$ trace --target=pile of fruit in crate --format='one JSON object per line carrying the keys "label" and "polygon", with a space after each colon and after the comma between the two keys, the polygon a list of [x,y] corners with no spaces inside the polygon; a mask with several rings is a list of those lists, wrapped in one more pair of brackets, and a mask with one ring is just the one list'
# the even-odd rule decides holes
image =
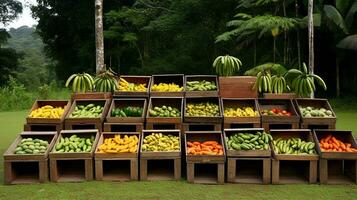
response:
{"label": "pile of fruit in crate", "polygon": [[111,113],[111,117],[141,117],[143,113],[143,109],[142,107],[128,106],[127,107],[121,108],[116,108],[112,109]]}
{"label": "pile of fruit in crate", "polygon": [[181,115],[181,113],[179,109],[171,107],[172,106],[164,106],[166,105],[159,107],[155,106],[154,109],[149,109],[149,113],[150,117],[180,117]]}
{"label": "pile of fruit in crate", "polygon": [[174,83],[160,83],[158,84],[154,84],[151,88],[152,91],[157,92],[179,92],[183,90],[183,87],[181,87],[178,85]]}
{"label": "pile of fruit in crate", "polygon": [[92,135],[90,138],[80,137],[76,136],[78,135],[73,135],[69,137],[61,137],[59,141],[55,146],[54,152],[58,153],[62,153],[67,152],[65,153],[82,152],[90,152],[92,148],[93,143],[95,138]]}
{"label": "pile of fruit in crate", "polygon": [[147,90],[147,86],[148,85],[144,84],[131,83],[127,81],[123,78],[120,78],[119,81],[119,91],[123,91],[138,92],[146,92]]}
{"label": "pile of fruit in crate", "polygon": [[74,110],[70,115],[69,117],[72,118],[96,118],[100,117],[103,111],[103,106],[99,105],[96,105],[92,103],[85,105],[77,105]]}
{"label": "pile of fruit in crate", "polygon": [[259,132],[259,131],[255,133],[237,133],[233,134],[226,138],[227,142],[227,146],[229,150],[268,150],[269,148],[269,143],[272,139],[271,135],[264,132]]}
{"label": "pile of fruit in crate", "polygon": [[255,111],[253,107],[247,107],[237,108],[228,107],[224,108],[224,116],[227,117],[252,117],[259,116],[259,115],[258,111]]}
{"label": "pile of fruit in crate", "polygon": [[319,140],[320,147],[323,152],[357,152],[357,148],[350,147],[352,146],[351,143],[345,143],[340,140],[336,139],[334,136],[330,135],[327,136]]}
{"label": "pile of fruit in crate", "polygon": [[203,142],[193,141],[188,141],[187,144],[187,154],[192,155],[223,155],[223,147],[216,141],[207,141]]}
{"label": "pile of fruit in crate", "polygon": [[186,116],[195,116],[208,117],[212,117],[219,116],[220,114],[219,106],[217,104],[209,102],[204,102],[206,103],[188,103],[186,106]]}
{"label": "pile of fruit in crate", "polygon": [[17,146],[14,152],[14,154],[43,154],[45,153],[47,149],[49,144],[48,141],[43,140],[39,139],[27,138],[25,138],[21,140],[21,141]]}
{"label": "pile of fruit in crate", "polygon": [[301,105],[299,108],[301,113],[303,117],[333,117],[333,115],[332,111],[324,108],[320,108],[309,106],[305,107],[301,107]]}
{"label": "pile of fruit in crate", "polygon": [[261,111],[262,115],[267,116],[290,116],[292,115],[291,112],[290,112],[286,110],[277,108],[272,108],[274,109],[267,110],[263,110]]}
{"label": "pile of fruit in crate", "polygon": [[29,117],[32,118],[61,118],[64,112],[65,108],[66,107],[54,107],[50,105],[46,105],[39,108],[35,109],[30,113]]}
{"label": "pile of fruit in crate", "polygon": [[186,84],[186,91],[210,91],[217,90],[217,87],[215,82],[213,81],[209,81],[204,80],[200,81],[187,81]]}
{"label": "pile of fruit in crate", "polygon": [[132,136],[124,135],[122,138],[120,134],[117,134],[113,137],[104,139],[104,143],[99,146],[98,151],[100,153],[136,153],[138,149],[138,144],[139,138],[135,135],[130,135]]}
{"label": "pile of fruit in crate", "polygon": [[300,138],[292,138],[286,139],[278,138],[277,140],[273,140],[273,142],[274,148],[277,154],[288,154],[303,155],[308,154],[313,155],[311,154],[316,154],[315,147],[315,143],[313,142],[304,141]]}
{"label": "pile of fruit in crate", "polygon": [[161,133],[152,133],[152,134],[145,136],[143,141],[142,150],[143,151],[179,151],[180,149],[180,140],[178,136],[170,135],[172,134],[165,135]]}

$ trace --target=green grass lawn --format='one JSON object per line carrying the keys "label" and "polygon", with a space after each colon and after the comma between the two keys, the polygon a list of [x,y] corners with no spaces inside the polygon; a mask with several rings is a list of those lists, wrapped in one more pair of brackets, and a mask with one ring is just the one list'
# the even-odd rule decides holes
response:
{"label": "green grass lawn", "polygon": [[[133,200],[140,199],[149,200],[168,199],[172,200],[177,199],[221,199],[225,200],[234,199],[307,199],[337,199],[352,200],[357,199],[357,185],[331,185],[327,186],[323,185],[247,185],[237,184],[215,185],[202,185],[188,184],[183,180],[178,182],[172,181],[146,182],[128,182],[124,183],[112,182],[101,182],[95,181],[83,183],[53,183],[26,185],[5,186],[0,183],[0,199],[75,199],[108,199]],[[23,127],[24,120],[27,112],[22,111],[16,112],[4,112],[0,113],[0,153],[3,154],[6,149]],[[352,130],[357,134],[357,112],[353,112],[353,110],[345,111],[337,109],[338,121],[337,128]],[[3,161],[1,156],[0,161],[0,182],[3,183]]]}

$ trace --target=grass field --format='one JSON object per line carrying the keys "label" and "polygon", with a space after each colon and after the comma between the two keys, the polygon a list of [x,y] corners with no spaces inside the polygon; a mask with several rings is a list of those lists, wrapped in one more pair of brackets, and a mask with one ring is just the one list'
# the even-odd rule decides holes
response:
{"label": "grass field", "polygon": [[[111,182],[101,182],[95,181],[84,183],[62,183],[58,184],[54,183],[26,185],[6,186],[0,184],[0,200],[5,199],[86,199],[109,199],[132,200],[140,199],[147,200],[155,200],[168,199],[172,200],[179,199],[200,199],[211,200],[222,199],[226,200],[235,199],[323,199],[337,199],[352,200],[357,199],[357,185],[330,186],[314,185],[254,185],[228,184],[220,186],[214,185],[200,185],[188,184],[183,180],[178,182],[170,181],[148,182],[129,182],[125,183]],[[24,121],[26,114],[25,110],[16,112],[4,112],[0,113],[0,153],[3,154],[6,149],[19,132],[22,130]],[[337,128],[342,129],[353,130],[356,135],[357,131],[357,112],[353,112],[353,109],[337,109],[338,121]],[[0,182],[3,183],[3,161],[1,156],[0,161]]]}

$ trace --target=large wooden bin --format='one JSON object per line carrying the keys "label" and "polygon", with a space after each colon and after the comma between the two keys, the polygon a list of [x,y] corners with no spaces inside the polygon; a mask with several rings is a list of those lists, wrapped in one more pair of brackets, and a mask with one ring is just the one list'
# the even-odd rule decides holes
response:
{"label": "large wooden bin", "polygon": [[69,137],[75,134],[79,137],[91,138],[91,136],[96,137],[92,145],[92,148],[90,152],[75,152],[71,153],[69,152],[63,153],[55,152],[55,146],[49,154],[50,164],[50,177],[51,181],[56,182],[71,182],[88,181],[93,180],[93,161],[94,153],[99,137],[99,130],[64,130],[60,132],[60,133],[55,143],[56,146],[59,142],[62,137]]}
{"label": "large wooden bin", "polygon": [[[187,75],[186,74],[184,83],[185,85],[185,96],[188,97],[219,97],[219,84],[217,76],[213,75]],[[217,88],[216,90],[208,91],[188,91],[187,88],[187,82],[192,81],[204,81],[202,80],[213,82],[211,81],[215,82]]]}
{"label": "large wooden bin", "polygon": [[[14,184],[37,183],[42,183],[48,181],[48,155],[54,144],[57,136],[57,132],[23,132],[17,136],[15,140],[6,151],[4,154],[4,180],[5,184]],[[13,154],[18,144],[25,138],[41,139],[47,141],[49,145],[45,153],[43,154]]]}
{"label": "large wooden bin", "polygon": [[147,89],[145,92],[129,91],[121,91],[119,90],[114,92],[114,97],[143,97],[147,98],[149,97],[150,85],[152,76],[135,76],[127,75],[123,75],[119,77],[122,78],[126,80],[127,82],[131,83],[142,84],[146,84]]}
{"label": "large wooden bin", "polygon": [[[216,123],[221,124],[222,120],[222,112],[221,101],[216,97],[195,97],[187,98],[186,96],[184,103],[184,122],[187,123]],[[186,107],[188,103],[206,103],[204,102],[208,102],[215,103],[217,106],[218,104],[219,111],[219,115],[217,116],[206,116],[208,117],[200,116],[190,116],[186,115],[187,109],[187,107]]]}
{"label": "large wooden bin", "polygon": [[[150,89],[150,96],[153,97],[184,97],[185,93],[184,82],[184,75],[182,74],[161,74],[159,75],[153,75],[151,80]],[[155,84],[161,84],[159,83],[164,83],[169,84],[173,83],[181,87],[182,87],[182,91],[174,92],[164,92],[154,91],[152,90],[152,86]]]}

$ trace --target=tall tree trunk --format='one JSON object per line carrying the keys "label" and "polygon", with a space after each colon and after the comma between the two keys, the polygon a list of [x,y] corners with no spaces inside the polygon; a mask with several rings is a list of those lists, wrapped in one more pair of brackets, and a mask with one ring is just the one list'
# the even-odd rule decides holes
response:
{"label": "tall tree trunk", "polygon": [[[287,42],[287,32],[285,28],[284,31],[284,62],[283,60],[285,66],[287,63],[287,59],[288,61],[287,56],[288,51]],[[283,2],[283,12],[285,18],[287,14],[286,13],[286,5],[285,0]]]}
{"label": "tall tree trunk", "polygon": [[[300,37],[300,33],[298,28],[297,31],[297,46],[298,62],[299,70],[301,70],[301,50]],[[298,19],[298,13],[299,9],[298,0],[295,0],[295,10],[296,16]]]}
{"label": "tall tree trunk", "polygon": [[340,70],[339,61],[337,55],[336,56],[336,97],[340,97]]}
{"label": "tall tree trunk", "polygon": [[104,48],[103,29],[103,0],[95,0],[95,28],[96,48],[96,72],[97,74],[105,69],[104,62]]}
{"label": "tall tree trunk", "polygon": [[[309,0],[308,3],[308,30],[309,48],[309,71],[312,75],[314,72],[314,32],[313,15],[313,5],[314,1],[313,0]],[[313,93],[309,96],[312,98],[314,98],[314,93]]]}

